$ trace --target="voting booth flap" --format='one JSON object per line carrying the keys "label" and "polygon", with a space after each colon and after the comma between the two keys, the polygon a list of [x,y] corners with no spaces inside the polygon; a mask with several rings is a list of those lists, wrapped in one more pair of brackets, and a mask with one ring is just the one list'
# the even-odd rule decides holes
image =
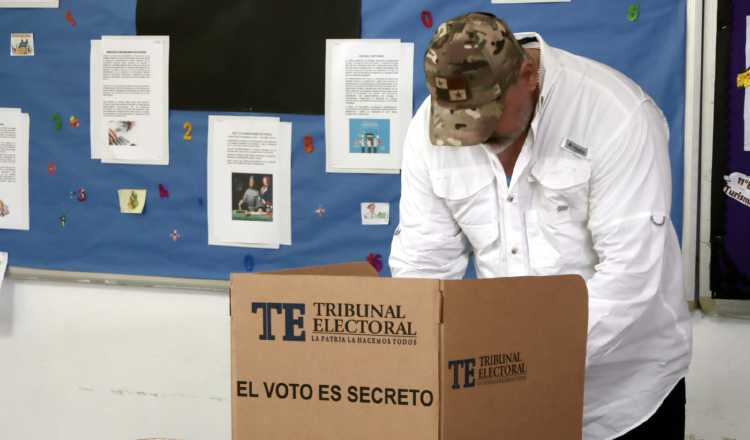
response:
{"label": "voting booth flap", "polygon": [[393,438],[436,439],[537,438],[580,439],[581,431],[587,316],[586,286],[579,276],[452,281],[379,278],[369,265],[354,263],[265,274],[232,274],[230,284],[233,439],[344,438],[371,439]]}

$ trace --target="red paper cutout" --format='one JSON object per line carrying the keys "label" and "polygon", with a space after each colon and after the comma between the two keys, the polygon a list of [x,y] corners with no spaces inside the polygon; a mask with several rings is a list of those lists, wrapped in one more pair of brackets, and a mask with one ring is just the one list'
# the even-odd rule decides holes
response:
{"label": "red paper cutout", "polygon": [[431,28],[433,25],[433,18],[431,12],[427,10],[423,10],[420,15],[421,21],[424,27],[427,28]]}
{"label": "red paper cutout", "polygon": [[311,135],[307,135],[305,136],[304,137],[304,144],[303,149],[305,153],[312,153],[314,150],[313,138]]}
{"label": "red paper cutout", "polygon": [[159,188],[160,199],[161,198],[168,198],[169,196],[169,192],[166,187],[162,184],[159,184],[158,188]]}
{"label": "red paper cutout", "polygon": [[70,10],[67,10],[65,13],[65,18],[68,23],[73,27],[76,27],[76,22]]}
{"label": "red paper cutout", "polygon": [[369,253],[367,259],[368,263],[374,267],[379,274],[382,269],[383,267],[382,259],[382,255],[374,253]]}

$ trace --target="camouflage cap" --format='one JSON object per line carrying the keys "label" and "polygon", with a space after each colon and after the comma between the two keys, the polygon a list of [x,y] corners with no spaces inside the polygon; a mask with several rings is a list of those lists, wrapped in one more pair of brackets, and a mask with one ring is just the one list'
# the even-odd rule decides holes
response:
{"label": "camouflage cap", "polygon": [[524,52],[520,45],[504,22],[491,14],[474,12],[451,19],[441,24],[435,32],[425,53],[424,64],[426,83],[431,95],[431,109],[429,133],[431,143],[435,145],[466,146],[484,142],[491,136],[503,110],[501,99],[505,90],[517,80]]}

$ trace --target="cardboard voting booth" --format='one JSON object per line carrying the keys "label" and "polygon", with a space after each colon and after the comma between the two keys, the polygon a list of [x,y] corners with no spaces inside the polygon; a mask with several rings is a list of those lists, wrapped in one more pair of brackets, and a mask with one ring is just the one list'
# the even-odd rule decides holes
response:
{"label": "cardboard voting booth", "polygon": [[393,440],[580,439],[587,323],[587,296],[584,281],[578,276],[534,277],[454,281],[378,278],[369,265],[348,264],[268,274],[235,274],[231,275],[232,424],[234,440],[255,439],[389,439]]}

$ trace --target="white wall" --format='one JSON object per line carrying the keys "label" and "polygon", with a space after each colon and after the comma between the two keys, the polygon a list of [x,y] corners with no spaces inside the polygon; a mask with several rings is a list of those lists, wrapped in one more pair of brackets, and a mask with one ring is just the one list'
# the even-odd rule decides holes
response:
{"label": "white wall", "polygon": [[[231,436],[229,375],[230,366],[228,299],[226,295],[157,289],[144,289],[35,282],[15,282],[7,280],[0,293],[0,439],[132,440],[149,437],[165,437],[189,440],[229,440]],[[704,440],[750,440],[750,322],[702,316],[695,314],[695,351],[692,369],[688,379],[688,402],[687,433]]]}
{"label": "white wall", "polygon": [[733,439],[738,440],[750,440],[750,320],[743,320],[704,316],[697,312],[694,316],[694,352],[690,372],[687,379],[687,410],[686,433],[694,435],[694,439],[713,440]]}
{"label": "white wall", "polygon": [[7,280],[0,293],[0,439],[19,439],[132,440],[149,437],[217,440],[230,439],[229,371],[230,367],[228,297],[224,295],[165,290],[30,282],[11,282]]}

